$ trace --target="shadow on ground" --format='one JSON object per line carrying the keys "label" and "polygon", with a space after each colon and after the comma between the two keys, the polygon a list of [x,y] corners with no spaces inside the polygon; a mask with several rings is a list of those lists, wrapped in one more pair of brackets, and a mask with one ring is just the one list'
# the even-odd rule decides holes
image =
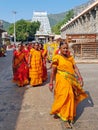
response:
{"label": "shadow on ground", "polygon": [[88,94],[88,98],[84,100],[78,105],[77,110],[77,115],[75,119],[75,121],[77,121],[84,111],[85,108],[88,107],[93,107],[94,105],[92,98],[90,95],[91,94],[87,91],[85,92]]}

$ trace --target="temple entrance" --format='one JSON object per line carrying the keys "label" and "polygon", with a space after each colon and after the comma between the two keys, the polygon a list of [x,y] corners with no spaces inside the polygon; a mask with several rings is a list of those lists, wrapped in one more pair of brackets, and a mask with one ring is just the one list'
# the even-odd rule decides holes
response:
{"label": "temple entrance", "polygon": [[80,59],[78,58],[85,59],[98,59],[98,43],[96,42],[91,43],[93,42],[89,43],[84,43],[74,44],[72,47],[73,51],[74,49],[74,54],[75,58]]}
{"label": "temple entrance", "polygon": [[69,35],[69,33],[66,38],[67,38],[67,41],[70,46],[71,43],[71,47],[69,47],[73,50],[74,54],[74,57],[77,59],[98,59],[98,42],[96,40],[96,34],[73,34]]}

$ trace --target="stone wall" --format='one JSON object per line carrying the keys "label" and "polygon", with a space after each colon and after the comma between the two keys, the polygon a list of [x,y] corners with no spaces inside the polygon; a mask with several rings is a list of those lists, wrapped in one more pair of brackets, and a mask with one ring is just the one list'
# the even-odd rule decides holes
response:
{"label": "stone wall", "polygon": [[61,34],[62,38],[65,38],[66,34],[88,34],[92,33],[90,34],[97,33],[98,33],[98,4],[95,4],[97,5],[93,7],[89,10],[75,19],[73,20],[71,21],[73,22],[68,21],[70,22],[66,24],[65,27],[61,28]]}

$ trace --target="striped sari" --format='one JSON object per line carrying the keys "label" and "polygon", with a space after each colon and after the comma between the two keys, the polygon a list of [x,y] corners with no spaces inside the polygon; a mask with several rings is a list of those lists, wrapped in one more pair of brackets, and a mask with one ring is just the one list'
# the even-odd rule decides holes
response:
{"label": "striped sari", "polygon": [[41,85],[43,81],[42,78],[43,73],[42,62],[42,57],[41,52],[32,48],[30,51],[31,59],[29,72],[30,82],[31,87],[32,86]]}

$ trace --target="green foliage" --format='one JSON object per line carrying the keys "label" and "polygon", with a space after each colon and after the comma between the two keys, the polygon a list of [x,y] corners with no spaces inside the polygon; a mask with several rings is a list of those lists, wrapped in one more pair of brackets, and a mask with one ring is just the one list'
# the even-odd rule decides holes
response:
{"label": "green foliage", "polygon": [[67,23],[74,15],[74,14],[73,10],[71,10],[67,12],[65,16],[64,20],[61,21],[54,26],[52,27],[52,31],[56,34],[60,34],[60,29],[62,25]]}
{"label": "green foliage", "polygon": [[[28,21],[21,19],[23,20],[20,20],[15,23],[16,35],[16,40],[19,41],[26,41],[29,37],[33,37],[38,29],[39,29],[40,25],[40,23],[38,22],[32,22]],[[14,34],[14,24],[11,24],[8,31],[9,34],[12,35]]]}
{"label": "green foliage", "polygon": [[74,13],[74,12],[75,11],[71,10],[67,12],[66,16],[62,22],[62,24],[64,24],[70,20],[72,17],[73,19]]}
{"label": "green foliage", "polygon": [[62,22],[60,22],[53,27],[52,28],[52,32],[54,32],[56,34],[60,34],[60,27],[62,26]]}
{"label": "green foliage", "polygon": [[8,33],[11,35],[13,35],[14,31],[14,24],[11,24],[8,29]]}
{"label": "green foliage", "polygon": [[27,30],[28,34],[30,37],[35,35],[36,31],[39,30],[40,24],[40,22],[36,21],[38,22],[34,22],[30,23],[32,22],[28,23]]}

